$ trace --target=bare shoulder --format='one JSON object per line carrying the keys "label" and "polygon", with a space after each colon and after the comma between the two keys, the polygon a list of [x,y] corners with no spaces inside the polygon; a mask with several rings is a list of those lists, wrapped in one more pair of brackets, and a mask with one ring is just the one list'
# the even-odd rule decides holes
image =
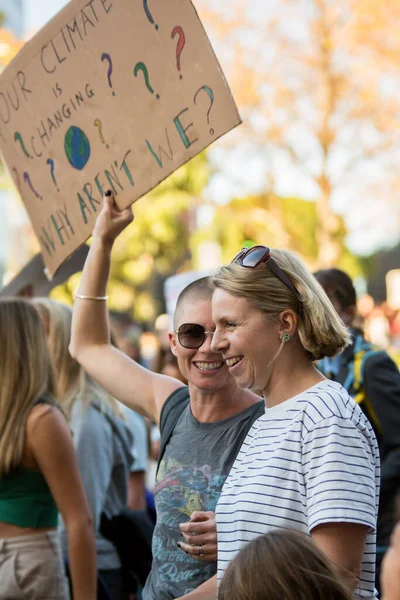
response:
{"label": "bare shoulder", "polygon": [[59,430],[67,428],[66,420],[61,411],[55,406],[49,403],[45,403],[34,406],[29,415],[27,421],[27,435],[28,443],[36,435],[40,432],[51,429]]}

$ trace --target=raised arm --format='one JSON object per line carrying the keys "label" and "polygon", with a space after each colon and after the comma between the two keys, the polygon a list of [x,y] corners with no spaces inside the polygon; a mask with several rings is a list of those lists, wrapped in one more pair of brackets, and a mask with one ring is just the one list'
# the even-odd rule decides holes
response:
{"label": "raised arm", "polygon": [[173,391],[183,385],[178,380],[154,373],[144,368],[111,345],[110,338],[107,304],[105,300],[92,298],[104,298],[107,294],[107,284],[109,276],[112,246],[116,238],[133,220],[133,214],[130,207],[120,212],[116,207],[112,193],[108,191],[104,197],[104,206],[96,221],[92,242],[84,268],[81,281],[74,305],[70,350],[71,354],[93,378],[113,396],[131,408],[149,417],[157,423],[165,400]]}

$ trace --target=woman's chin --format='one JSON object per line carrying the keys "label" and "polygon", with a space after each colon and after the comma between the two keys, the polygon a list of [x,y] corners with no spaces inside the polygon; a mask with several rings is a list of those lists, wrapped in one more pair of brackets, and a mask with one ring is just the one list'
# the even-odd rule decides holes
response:
{"label": "woman's chin", "polygon": [[247,389],[251,390],[254,386],[254,378],[252,377],[247,376],[243,375],[242,376],[238,375],[239,376],[235,377],[237,385],[242,389]]}

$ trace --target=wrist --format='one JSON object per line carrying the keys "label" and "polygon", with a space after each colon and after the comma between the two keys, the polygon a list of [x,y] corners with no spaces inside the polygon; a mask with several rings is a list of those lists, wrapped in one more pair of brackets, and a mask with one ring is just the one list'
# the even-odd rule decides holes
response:
{"label": "wrist", "polygon": [[113,245],[115,240],[108,240],[98,236],[94,235],[92,238],[91,248],[92,247],[97,250],[105,251],[109,253],[111,253]]}

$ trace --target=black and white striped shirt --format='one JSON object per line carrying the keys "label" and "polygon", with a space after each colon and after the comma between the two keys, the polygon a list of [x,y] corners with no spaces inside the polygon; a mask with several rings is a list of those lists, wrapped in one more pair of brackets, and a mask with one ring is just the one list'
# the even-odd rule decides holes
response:
{"label": "black and white striped shirt", "polygon": [[325,380],[299,395],[265,411],[264,415],[254,423],[244,442],[223,488],[216,510],[218,537],[218,579],[220,580],[228,564],[242,547],[257,536],[276,528],[293,528],[309,534],[319,523],[348,522],[366,525],[369,529],[362,564],[360,584],[354,592],[354,598],[373,599],[374,595],[376,530],[380,476],[379,453],[376,439],[371,426],[361,409],[340,384]]}

